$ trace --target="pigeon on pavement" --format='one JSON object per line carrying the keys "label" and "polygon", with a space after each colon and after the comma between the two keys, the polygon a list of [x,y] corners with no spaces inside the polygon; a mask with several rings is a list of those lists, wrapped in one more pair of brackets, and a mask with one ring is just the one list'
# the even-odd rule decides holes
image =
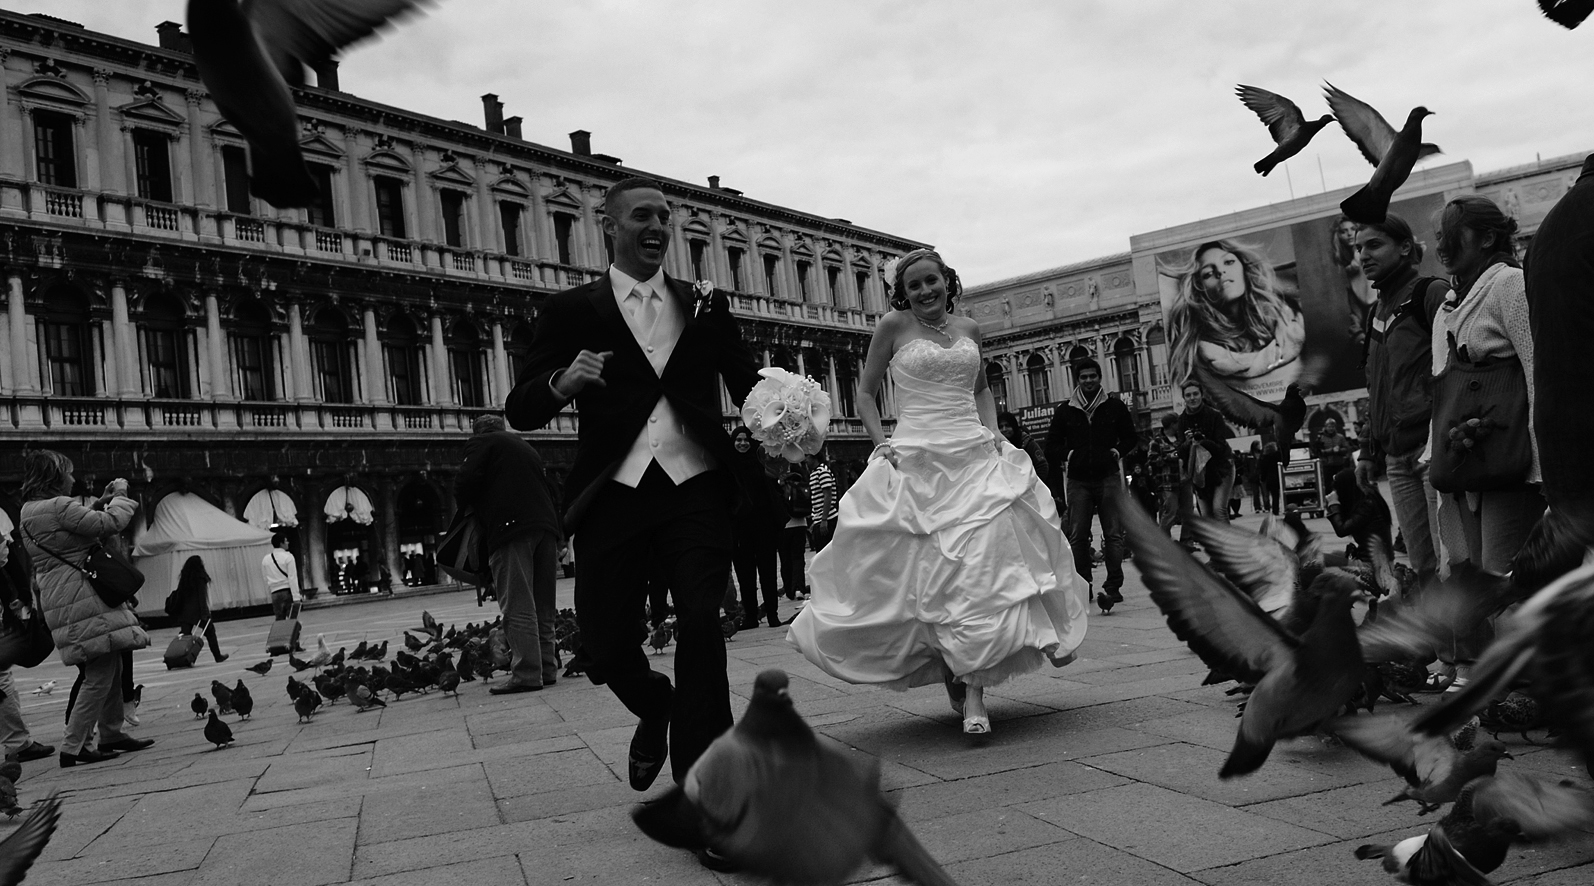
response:
{"label": "pigeon on pavement", "polygon": [[203,730],[206,740],[215,745],[219,749],[233,742],[234,738],[232,731],[228,725],[219,719],[217,712],[213,710],[209,714],[209,718]]}
{"label": "pigeon on pavement", "polygon": [[1468,752],[1460,753],[1446,736],[1422,736],[1411,732],[1410,717],[1385,716],[1374,717],[1344,717],[1335,721],[1328,730],[1348,745],[1368,757],[1389,766],[1407,781],[1408,786],[1384,805],[1410,800],[1419,802],[1419,814],[1425,815],[1456,799],[1464,787],[1475,778],[1494,775],[1500,758],[1512,757],[1501,742],[1491,739],[1479,742]]}
{"label": "pigeon on pavement", "polygon": [[210,708],[209,702],[203,697],[201,693],[196,692],[193,700],[191,701],[190,706],[195,715],[195,719],[203,719]]}
{"label": "pigeon on pavement", "polygon": [[240,678],[232,691],[231,701],[233,708],[240,718],[246,720],[250,719],[254,703],[251,693]]}
{"label": "pigeon on pavement", "polygon": [[278,208],[303,207],[315,201],[319,190],[301,152],[299,118],[290,87],[302,84],[304,66],[317,67],[346,46],[368,36],[390,19],[415,7],[415,0],[226,0],[188,0],[187,20],[194,56],[201,79],[223,115],[249,142],[251,193]]}
{"label": "pigeon on pavement", "polygon": [[1314,121],[1307,121],[1297,105],[1286,97],[1257,87],[1241,84],[1235,90],[1243,104],[1256,114],[1267,127],[1277,146],[1275,150],[1254,165],[1254,170],[1265,177],[1280,163],[1299,153],[1319,131],[1335,119],[1330,115],[1324,115]]}
{"label": "pigeon on pavement", "polygon": [[45,847],[56,828],[59,821],[61,801],[56,794],[52,793],[41,802],[35,805],[13,832],[0,842],[0,886],[14,886],[23,882],[26,873]]}
{"label": "pigeon on pavement", "polygon": [[245,669],[263,676],[271,670],[274,660],[268,659],[264,661],[247,667]]}
{"label": "pigeon on pavement", "polygon": [[213,680],[211,684],[211,693],[215,700],[221,714],[234,713],[231,702],[232,694],[230,689],[219,681]]}
{"label": "pigeon on pavement", "polygon": [[52,680],[42,683],[40,686],[33,690],[32,694],[37,695],[50,695],[57,684],[57,681]]}
{"label": "pigeon on pavement", "polygon": [[1325,95],[1331,109],[1344,130],[1375,170],[1368,184],[1341,202],[1341,211],[1352,221],[1364,224],[1378,224],[1384,222],[1392,195],[1408,178],[1416,162],[1423,158],[1440,152],[1436,145],[1422,141],[1422,119],[1433,113],[1421,105],[1411,110],[1402,129],[1398,132],[1372,107],[1329,84],[1325,84]]}
{"label": "pigeon on pavement", "polygon": [[893,866],[904,879],[925,886],[954,886],[954,882],[914,837],[881,792],[879,763],[817,737],[792,706],[785,672],[768,669],[757,676],[747,712],[730,730],[720,736],[689,770],[683,783],[633,811],[633,818],[645,834],[669,846],[713,850],[753,874],[778,882],[819,886],[844,883],[869,857]]}

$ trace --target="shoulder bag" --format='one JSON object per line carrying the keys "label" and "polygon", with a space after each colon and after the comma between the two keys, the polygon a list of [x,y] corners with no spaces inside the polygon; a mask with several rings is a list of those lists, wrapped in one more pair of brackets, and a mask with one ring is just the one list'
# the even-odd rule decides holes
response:
{"label": "shoulder bag", "polygon": [[1525,371],[1518,357],[1484,359],[1474,364],[1458,353],[1453,335],[1449,337],[1450,358],[1445,369],[1434,379],[1432,456],[1429,471],[1430,485],[1442,492],[1482,492],[1517,488],[1526,482],[1531,471],[1532,459]]}
{"label": "shoulder bag", "polygon": [[90,547],[81,565],[75,564],[43,545],[29,531],[28,536],[36,546],[51,556],[81,573],[90,584],[105,605],[114,609],[131,602],[144,581],[144,577],[124,554],[100,541]]}

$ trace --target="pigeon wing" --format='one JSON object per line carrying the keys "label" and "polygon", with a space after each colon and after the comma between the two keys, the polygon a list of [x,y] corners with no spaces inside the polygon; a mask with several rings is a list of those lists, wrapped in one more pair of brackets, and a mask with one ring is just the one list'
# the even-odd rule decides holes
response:
{"label": "pigeon wing", "polygon": [[1277,540],[1204,517],[1190,516],[1185,519],[1185,527],[1208,554],[1212,565],[1227,579],[1249,595],[1266,614],[1275,616],[1289,607],[1295,594],[1298,566],[1294,553]]}
{"label": "pigeon wing", "polygon": [[1568,29],[1574,29],[1594,12],[1594,0],[1538,0],[1540,11],[1550,20]]}
{"label": "pigeon wing", "polygon": [[1304,117],[1297,105],[1284,96],[1254,86],[1238,85],[1236,92],[1243,104],[1257,115],[1268,128],[1275,143],[1282,144],[1296,135],[1305,125]]}
{"label": "pigeon wing", "polygon": [[1515,822],[1525,836],[1539,838],[1579,832],[1594,833],[1594,792],[1569,780],[1554,780],[1542,775],[1531,775],[1512,770],[1502,772],[1477,782],[1471,799],[1473,815],[1481,825],[1503,819]]}
{"label": "pigeon wing", "polygon": [[1442,825],[1437,825],[1428,832],[1427,838],[1406,864],[1409,878],[1400,878],[1405,882],[1428,884],[1447,884],[1451,886],[1493,886],[1492,882],[1466,859],[1454,846]]}
{"label": "pigeon wing", "polygon": [[1388,765],[1414,787],[1444,781],[1455,767],[1460,755],[1444,736],[1420,736],[1411,731],[1410,717],[1380,716],[1342,717],[1329,726],[1328,731],[1365,756]]}
{"label": "pigeon wing", "polygon": [[1197,361],[1195,368],[1195,374],[1205,395],[1217,410],[1233,421],[1246,427],[1259,430],[1273,425],[1277,410],[1275,406],[1232,388],[1219,379],[1215,373]]}
{"label": "pigeon wing", "polygon": [[1369,105],[1329,84],[1325,84],[1325,98],[1331,110],[1347,135],[1357,146],[1366,160],[1375,167],[1379,165],[1398,133],[1378,112]]}
{"label": "pigeon wing", "polygon": [[1564,740],[1580,751],[1586,763],[1594,760],[1594,655],[1590,651],[1588,631],[1594,630],[1594,574],[1589,566],[1569,573],[1567,589],[1547,611],[1547,617],[1538,631],[1537,652],[1531,690],[1562,730]]}
{"label": "pigeon wing", "polygon": [[1473,576],[1458,575],[1450,581],[1433,584],[1402,605],[1382,608],[1377,619],[1363,623],[1357,631],[1365,662],[1403,661],[1432,658],[1436,653],[1436,649],[1457,633],[1466,635],[1488,611],[1486,591]]}
{"label": "pigeon wing", "polygon": [[30,867],[41,853],[56,829],[59,821],[61,801],[54,792],[32,808],[15,830],[0,843],[0,885],[11,886],[21,883]]}
{"label": "pigeon wing", "polygon": [[1109,488],[1107,504],[1117,512],[1147,587],[1176,635],[1190,646],[1208,667],[1224,671],[1237,679],[1256,682],[1291,656],[1301,641],[1287,632],[1252,599],[1196,561],[1136,505],[1129,501],[1121,482]]}
{"label": "pigeon wing", "polygon": [[245,0],[244,12],[273,64],[289,83],[302,79],[302,65],[316,65],[330,58],[340,50],[374,33],[391,19],[409,11],[417,5],[418,0]]}

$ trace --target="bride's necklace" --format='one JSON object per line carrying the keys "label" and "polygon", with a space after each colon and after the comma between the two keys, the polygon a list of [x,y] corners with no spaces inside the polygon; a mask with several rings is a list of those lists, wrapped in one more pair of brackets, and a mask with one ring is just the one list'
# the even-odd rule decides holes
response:
{"label": "bride's necklace", "polygon": [[934,324],[927,321],[915,313],[914,316],[917,322],[922,326],[945,337],[950,341],[952,337],[947,331],[950,321],[950,317],[944,317],[942,321],[938,324]]}

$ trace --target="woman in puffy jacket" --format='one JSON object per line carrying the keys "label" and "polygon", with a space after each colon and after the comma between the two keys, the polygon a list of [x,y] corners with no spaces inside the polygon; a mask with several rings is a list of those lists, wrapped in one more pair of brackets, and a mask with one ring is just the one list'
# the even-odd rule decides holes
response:
{"label": "woman in puffy jacket", "polygon": [[[109,608],[100,598],[80,568],[94,544],[125,529],[138,505],[126,496],[127,480],[118,479],[107,485],[104,496],[90,508],[71,496],[73,464],[66,456],[50,450],[35,450],[25,454],[21,518],[24,540],[34,565],[41,609],[63,663],[80,667],[84,683],[70,711],[60,755],[61,767],[99,762],[116,757],[118,752],[142,750],[154,741],[134,738],[123,731],[125,720],[120,682],[123,650],[144,648],[150,641],[129,604]],[[97,747],[91,743],[97,725],[99,734]]]}

